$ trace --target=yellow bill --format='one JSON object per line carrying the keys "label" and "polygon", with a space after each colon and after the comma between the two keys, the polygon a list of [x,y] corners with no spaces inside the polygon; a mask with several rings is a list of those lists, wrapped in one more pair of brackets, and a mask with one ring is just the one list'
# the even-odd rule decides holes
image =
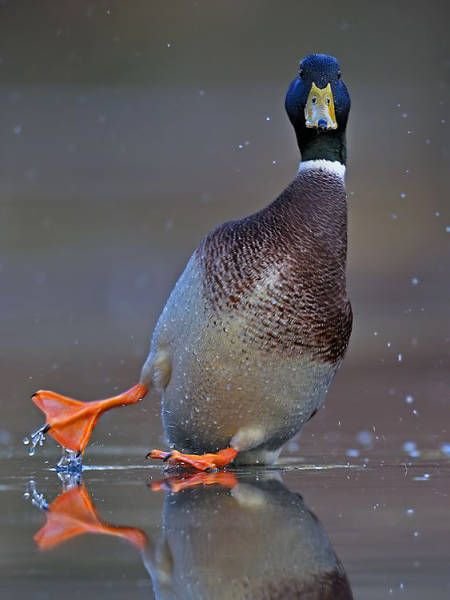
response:
{"label": "yellow bill", "polygon": [[307,100],[305,107],[305,123],[307,128],[315,128],[323,130],[337,129],[338,126],[336,121],[333,95],[330,83],[325,87],[321,89],[313,82]]}

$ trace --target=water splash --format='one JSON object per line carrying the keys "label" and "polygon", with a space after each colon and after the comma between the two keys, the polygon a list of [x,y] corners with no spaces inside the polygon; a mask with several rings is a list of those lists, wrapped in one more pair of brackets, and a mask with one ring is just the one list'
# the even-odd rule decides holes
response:
{"label": "water splash", "polygon": [[50,428],[49,424],[45,424],[45,425],[41,427],[33,432],[28,436],[24,437],[23,441],[24,445],[29,446],[28,451],[29,456],[33,456],[35,454],[38,447],[42,447],[46,439],[45,434]]}
{"label": "water splash", "polygon": [[48,510],[49,505],[46,499],[42,493],[38,492],[35,481],[31,479],[28,483],[26,491],[24,493],[24,498],[27,500],[31,500],[31,504],[41,510]]}
{"label": "water splash", "polygon": [[61,473],[75,474],[81,472],[83,467],[82,462],[82,456],[81,452],[69,450],[70,449],[63,449],[63,454],[56,467],[56,472]]}
{"label": "water splash", "polygon": [[63,491],[68,491],[72,489],[81,485],[82,481],[82,474],[81,470],[75,472],[71,471],[57,471],[57,475],[62,484]]}

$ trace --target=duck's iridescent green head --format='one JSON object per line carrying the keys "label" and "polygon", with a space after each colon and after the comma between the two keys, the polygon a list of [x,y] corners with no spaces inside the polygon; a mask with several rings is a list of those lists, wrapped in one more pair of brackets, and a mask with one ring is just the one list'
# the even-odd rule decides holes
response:
{"label": "duck's iridescent green head", "polygon": [[313,54],[305,57],[300,63],[298,76],[292,81],[286,95],[285,106],[290,120],[296,132],[298,144],[304,160],[322,159],[337,160],[345,165],[346,158],[345,133],[350,107],[350,97],[345,84],[342,79],[339,63],[334,57],[323,54]]}

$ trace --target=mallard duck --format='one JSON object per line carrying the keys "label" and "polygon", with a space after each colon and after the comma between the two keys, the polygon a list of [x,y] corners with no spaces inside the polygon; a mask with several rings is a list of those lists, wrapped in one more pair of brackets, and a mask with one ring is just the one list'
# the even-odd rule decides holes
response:
{"label": "mallard duck", "polygon": [[346,145],[345,133],[350,107],[350,98],[337,59],[323,54],[312,54],[302,59],[297,75],[288,88],[285,106],[296,135],[302,158],[297,176],[272,203],[250,216],[220,225],[205,237],[194,252],[168,299],[153,333],[149,355],[142,369],[139,383],[116,397],[89,403],[82,403],[49,391],[38,391],[33,397],[35,404],[45,412],[48,421],[37,437],[46,431],[64,447],[83,453],[99,415],[112,407],[139,402],[151,387],[159,391],[162,401],[162,418],[169,451],[154,450],[147,456],[203,470],[222,467],[232,463],[273,464],[283,447],[320,408],[348,345],[352,324],[352,313],[346,290],[347,214],[345,183]]}

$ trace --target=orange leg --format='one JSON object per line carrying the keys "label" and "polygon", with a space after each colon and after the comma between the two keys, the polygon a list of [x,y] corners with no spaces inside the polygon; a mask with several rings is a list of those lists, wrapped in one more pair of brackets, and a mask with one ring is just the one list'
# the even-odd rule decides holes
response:
{"label": "orange leg", "polygon": [[47,432],[60,444],[67,449],[78,452],[83,452],[87,445],[93,430],[102,413],[115,407],[138,403],[146,394],[149,388],[143,384],[137,384],[128,390],[117,396],[102,400],[84,403],[51,391],[42,390],[35,393],[32,397],[33,402],[43,411],[46,417],[46,426],[42,428],[43,434]]}
{"label": "orange leg", "polygon": [[184,454],[174,450],[166,452],[156,449],[152,450],[147,456],[147,458],[160,459],[172,465],[190,466],[199,471],[203,471],[214,470],[218,468],[222,468],[230,464],[236,457],[238,452],[230,447],[221,450],[216,453],[209,453],[201,455],[191,454]]}

